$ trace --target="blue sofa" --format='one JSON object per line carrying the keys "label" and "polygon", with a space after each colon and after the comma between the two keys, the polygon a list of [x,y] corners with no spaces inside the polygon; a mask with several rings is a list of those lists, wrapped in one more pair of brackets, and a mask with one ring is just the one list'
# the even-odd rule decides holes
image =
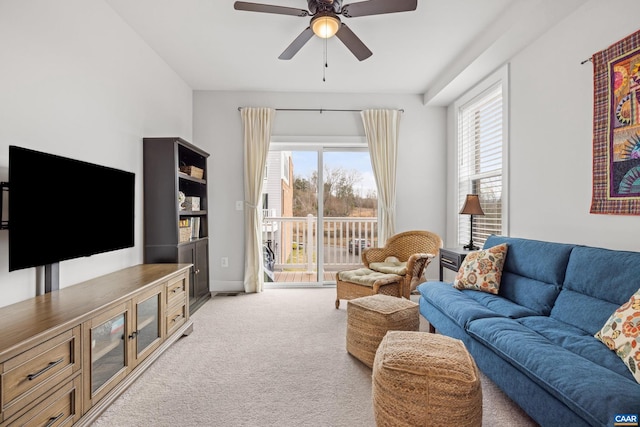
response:
{"label": "blue sofa", "polygon": [[485,248],[507,242],[508,248],[498,295],[477,291],[454,289],[451,283],[429,281],[420,285],[420,312],[439,333],[461,339],[474,358],[479,368],[536,421],[543,426],[613,426],[616,414],[640,414],[640,386],[620,358],[594,337],[612,313],[630,298],[640,287],[640,253],[498,236],[492,236],[485,242]]}

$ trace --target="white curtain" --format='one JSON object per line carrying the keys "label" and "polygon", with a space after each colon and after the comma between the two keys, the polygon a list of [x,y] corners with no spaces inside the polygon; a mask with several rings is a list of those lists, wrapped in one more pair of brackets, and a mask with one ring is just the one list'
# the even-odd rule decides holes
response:
{"label": "white curtain", "polygon": [[245,265],[244,284],[245,292],[262,292],[264,280],[262,241],[262,214],[261,197],[263,182],[263,178],[270,142],[272,125],[276,110],[268,108],[246,108],[241,109],[241,113],[244,135],[244,207],[245,229]]}
{"label": "white curtain", "polygon": [[397,150],[399,131],[399,124],[401,112],[397,110],[363,110],[361,114],[368,143],[372,166],[376,181],[380,206],[380,214],[378,236],[378,245],[382,246],[388,237],[392,236],[395,232],[396,181],[397,155]]}

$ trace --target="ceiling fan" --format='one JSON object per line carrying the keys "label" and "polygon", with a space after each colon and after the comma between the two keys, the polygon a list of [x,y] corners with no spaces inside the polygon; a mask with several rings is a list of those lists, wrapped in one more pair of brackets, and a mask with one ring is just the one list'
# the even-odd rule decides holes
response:
{"label": "ceiling fan", "polygon": [[289,15],[303,17],[311,16],[310,25],[280,54],[279,59],[289,60],[309,41],[314,34],[322,38],[338,37],[360,62],[373,54],[347,25],[341,22],[339,15],[348,18],[408,11],[414,11],[417,7],[417,0],[370,0],[342,5],[342,0],[307,0],[308,10],[273,5],[236,1],[233,7],[238,10]]}

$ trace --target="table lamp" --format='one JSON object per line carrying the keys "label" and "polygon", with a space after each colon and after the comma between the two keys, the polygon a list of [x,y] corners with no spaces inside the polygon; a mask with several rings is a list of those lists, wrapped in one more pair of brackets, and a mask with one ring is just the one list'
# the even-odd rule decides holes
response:
{"label": "table lamp", "polygon": [[467,194],[465,202],[459,214],[466,214],[470,215],[470,239],[469,244],[464,246],[463,248],[469,250],[477,250],[480,248],[474,245],[473,238],[473,215],[485,215],[480,205],[479,196],[475,194]]}

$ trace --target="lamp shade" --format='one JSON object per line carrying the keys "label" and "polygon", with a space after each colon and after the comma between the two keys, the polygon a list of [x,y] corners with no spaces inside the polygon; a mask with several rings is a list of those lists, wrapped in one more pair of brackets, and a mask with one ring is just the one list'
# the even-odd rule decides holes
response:
{"label": "lamp shade", "polygon": [[340,27],[340,20],[336,16],[330,15],[320,15],[311,20],[311,27],[314,34],[321,38],[329,38],[334,36],[338,31]]}
{"label": "lamp shade", "polygon": [[480,215],[485,215],[481,207],[479,200],[479,196],[475,194],[467,194],[465,202],[459,214]]}

